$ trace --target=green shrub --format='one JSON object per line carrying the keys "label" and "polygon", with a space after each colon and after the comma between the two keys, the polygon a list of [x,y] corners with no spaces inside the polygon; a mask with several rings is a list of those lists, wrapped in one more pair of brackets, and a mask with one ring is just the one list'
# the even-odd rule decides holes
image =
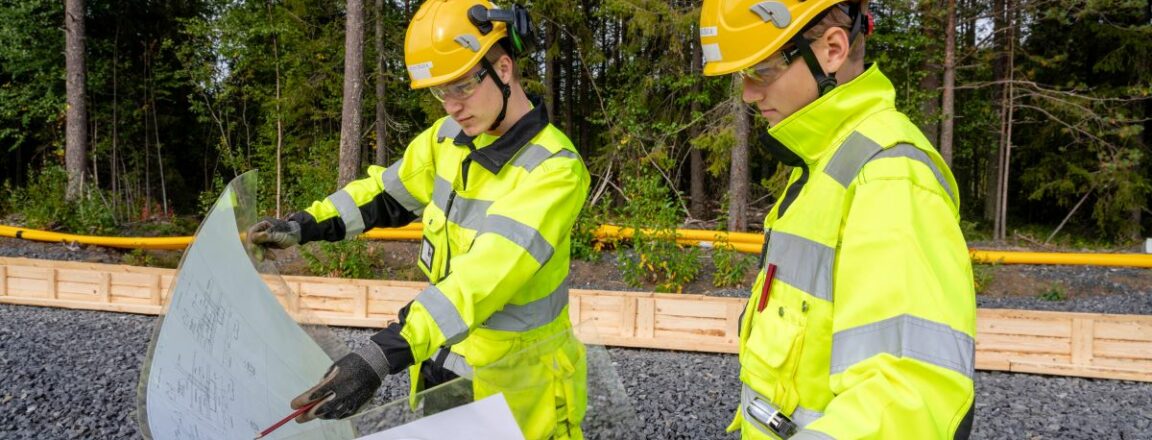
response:
{"label": "green shrub", "polygon": [[754,256],[746,255],[736,250],[731,245],[724,244],[715,246],[712,251],[712,256],[714,265],[713,286],[720,287],[738,286],[743,280],[748,271],[754,267],[758,259]]}
{"label": "green shrub", "polygon": [[313,245],[299,247],[302,257],[307,261],[308,269],[313,275],[346,278],[369,278],[373,277],[372,263],[374,259],[365,241],[357,239],[335,242],[319,242]]}
{"label": "green shrub", "polygon": [[974,286],[976,294],[980,294],[984,293],[991,282],[995,279],[997,264],[981,264],[977,263],[972,265]]}
{"label": "green shrub", "polygon": [[1049,287],[1049,289],[1037,296],[1039,299],[1047,301],[1062,301],[1067,298],[1065,293],[1063,287],[1058,284],[1054,284]]}
{"label": "green shrub", "polygon": [[69,203],[65,198],[68,176],[66,171],[58,165],[50,165],[36,172],[30,172],[27,186],[20,188],[8,188],[5,204],[10,210],[23,214],[26,226],[30,228],[49,230],[64,230],[71,233],[91,235],[105,235],[112,232],[117,224],[103,192],[91,188],[75,201]]}
{"label": "green shrub", "polygon": [[584,261],[593,262],[598,261],[601,255],[601,244],[595,239],[594,232],[599,225],[598,219],[600,216],[596,215],[597,209],[593,208],[585,208],[579,216],[573,228],[571,235],[571,254],[572,258]]}
{"label": "green shrub", "polygon": [[700,250],[694,247],[685,248],[676,243],[676,227],[680,224],[682,215],[671,193],[658,175],[647,174],[636,177],[625,177],[623,191],[628,199],[618,212],[622,225],[634,229],[631,252],[622,252],[618,254],[623,277],[628,284],[634,287],[640,287],[647,283],[654,283],[656,291],[669,292],[681,292],[684,286],[696,278],[700,269]]}

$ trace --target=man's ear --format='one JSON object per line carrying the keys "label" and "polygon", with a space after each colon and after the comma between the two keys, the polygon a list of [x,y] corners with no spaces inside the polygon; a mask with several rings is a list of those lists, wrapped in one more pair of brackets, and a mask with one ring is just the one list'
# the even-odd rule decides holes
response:
{"label": "man's ear", "polygon": [[813,48],[817,55],[826,72],[831,73],[837,72],[848,62],[848,58],[851,50],[851,46],[848,40],[848,32],[842,28],[838,27],[830,27],[819,40],[820,44]]}
{"label": "man's ear", "polygon": [[505,54],[498,61],[496,68],[498,74],[503,83],[510,84],[513,76],[514,62],[511,57]]}

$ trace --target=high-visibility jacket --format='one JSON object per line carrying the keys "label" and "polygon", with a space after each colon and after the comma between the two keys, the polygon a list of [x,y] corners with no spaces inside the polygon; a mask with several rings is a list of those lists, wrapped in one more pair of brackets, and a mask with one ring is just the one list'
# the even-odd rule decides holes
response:
{"label": "high-visibility jacket", "polygon": [[584,346],[572,336],[568,307],[568,276],[570,260],[570,233],[588,193],[590,175],[569,139],[548,121],[545,107],[539,104],[501,136],[467,136],[450,116],[440,119],[410,143],[402,158],[388,167],[369,166],[367,178],[355,181],[292,218],[302,223],[302,241],[346,239],[377,226],[403,226],[420,215],[424,228],[418,264],[432,283],[400,312],[400,322],[374,336],[395,370],[409,366],[413,393],[421,389],[420,363],[429,359],[461,376],[471,379],[476,400],[502,391],[527,439],[583,437],[579,429],[586,405]]}
{"label": "high-visibility jacket", "polygon": [[741,321],[740,351],[742,389],[737,414],[729,430],[741,429],[743,438],[777,438],[771,415],[776,411],[791,418],[799,430],[792,439],[939,439],[966,438],[970,429],[974,396],[975,293],[966,243],[960,231],[957,185],[946,164],[917,127],[895,108],[893,85],[874,65],[863,73],[795,113],[768,130],[773,146],[796,165],[781,199],[765,218],[764,262]]}

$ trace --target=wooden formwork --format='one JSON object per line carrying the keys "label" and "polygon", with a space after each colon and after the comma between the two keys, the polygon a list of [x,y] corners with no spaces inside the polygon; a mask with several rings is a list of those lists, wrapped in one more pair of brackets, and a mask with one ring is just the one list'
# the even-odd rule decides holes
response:
{"label": "wooden formwork", "polygon": [[[1152,381],[1152,316],[981,309],[977,313],[976,364],[977,369],[1131,380]],[[582,338],[590,342],[617,346],[728,353],[737,352],[739,318],[745,299],[686,295],[572,289],[570,296],[570,314],[573,322],[593,324],[582,328]],[[175,270],[114,265],[7,258],[0,258],[0,303],[149,314],[159,314],[175,275]],[[301,319],[333,325],[380,328],[395,317],[396,312],[422,290],[427,283],[286,276],[282,285],[277,277],[268,277],[270,287],[287,310]]]}

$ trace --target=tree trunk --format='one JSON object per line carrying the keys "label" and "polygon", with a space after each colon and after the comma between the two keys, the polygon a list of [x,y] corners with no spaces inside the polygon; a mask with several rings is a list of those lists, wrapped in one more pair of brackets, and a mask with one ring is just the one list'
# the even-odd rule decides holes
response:
{"label": "tree trunk", "polygon": [[922,67],[925,74],[919,83],[920,90],[931,93],[928,97],[921,102],[920,107],[924,120],[920,128],[933,145],[939,147],[939,119],[941,103],[938,93],[941,83],[939,60],[935,54],[939,54],[940,29],[944,24],[938,9],[938,2],[928,1],[921,1],[918,7],[922,18],[920,30],[925,37],[926,45],[924,49],[927,55],[924,60]]}
{"label": "tree trunk", "polygon": [[738,76],[733,76],[733,103],[735,114],[735,141],[731,154],[731,161],[729,191],[728,224],[726,228],[730,231],[744,231],[747,227],[748,195],[749,189],[749,140],[752,122],[750,115],[741,99],[741,81]]}
{"label": "tree trunk", "polygon": [[999,161],[997,178],[996,215],[993,231],[993,240],[1004,240],[1006,236],[1006,215],[1008,199],[1008,184],[1010,168],[1014,102],[1014,49],[1015,41],[1014,22],[1014,8],[1012,0],[1006,0],[1004,11],[1005,25],[1004,30],[1006,42],[1005,49],[1005,60],[1004,85],[1001,103],[1001,140],[999,144]]}
{"label": "tree trunk", "polygon": [[66,199],[72,201],[80,197],[84,189],[84,181],[88,143],[87,130],[85,35],[85,0],[66,0],[65,22],[66,38],[66,77],[67,99],[65,163],[68,176]]}
{"label": "tree trunk", "polygon": [[361,100],[362,91],[363,61],[362,56],[364,31],[363,0],[347,0],[347,7],[342,119],[341,124],[338,187],[342,187],[355,179],[358,174],[360,166]]}
{"label": "tree trunk", "polygon": [[[702,219],[707,215],[707,197],[704,185],[706,176],[703,155],[700,149],[689,143],[690,155],[690,189],[689,193],[690,199],[690,213],[693,218]],[[691,69],[689,74],[696,75],[701,69],[701,51],[699,40],[694,37],[699,32],[693,32],[693,38],[688,38],[692,48]],[[693,100],[690,105],[690,118],[695,118],[700,106],[695,97],[698,93],[700,86],[699,79],[692,87]],[[689,134],[689,140],[693,139],[700,131],[694,127]]]}
{"label": "tree trunk", "polygon": [[546,101],[546,106],[549,113],[549,120],[555,121],[556,117],[556,112],[560,104],[560,88],[559,77],[560,60],[558,42],[558,30],[556,24],[550,20],[548,20],[545,27],[547,32],[545,36],[545,75],[544,82]]}
{"label": "tree trunk", "polygon": [[998,209],[1000,202],[999,197],[1001,192],[1000,181],[1001,171],[1000,167],[1003,160],[1003,126],[1005,81],[1007,77],[1007,61],[1005,57],[1007,50],[1007,38],[1005,7],[1006,0],[993,0],[993,44],[996,55],[993,61],[993,80],[998,84],[992,88],[992,95],[997,101],[996,107],[1001,119],[1000,128],[1001,140],[996,151],[995,158],[989,161],[985,171],[985,197],[984,216],[985,220],[995,223],[999,217]]}
{"label": "tree trunk", "polygon": [[375,0],[375,16],[376,78],[375,90],[376,94],[376,107],[375,124],[376,140],[375,163],[381,165],[388,165],[390,161],[389,143],[387,119],[386,94],[387,81],[385,67],[384,22],[384,0]]}
{"label": "tree trunk", "polygon": [[942,115],[939,143],[939,150],[946,164],[951,168],[953,157],[954,110],[955,94],[955,59],[956,37],[955,25],[956,21],[956,0],[947,0],[947,15],[945,29],[945,51],[941,115]]}
{"label": "tree trunk", "polygon": [[[281,74],[279,53],[278,52],[279,44],[278,34],[272,34],[273,54],[275,65],[275,92],[276,146],[275,159],[276,175],[275,198],[275,217],[280,218],[282,214],[283,176],[282,158],[283,152],[283,120],[281,96]],[[269,19],[269,24],[274,26],[273,4],[270,0],[267,4]],[[207,182],[209,186],[212,183]]]}

